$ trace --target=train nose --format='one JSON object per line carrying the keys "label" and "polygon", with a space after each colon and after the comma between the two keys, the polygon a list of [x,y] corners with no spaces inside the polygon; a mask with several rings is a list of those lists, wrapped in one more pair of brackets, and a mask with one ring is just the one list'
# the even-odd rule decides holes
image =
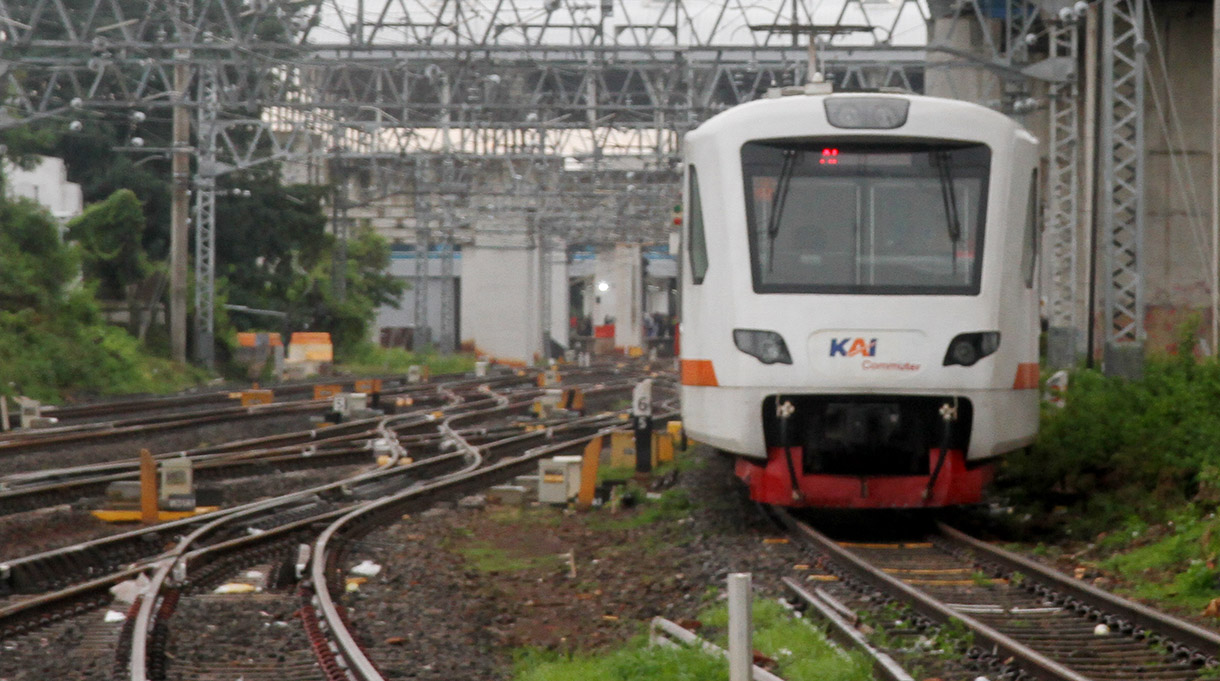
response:
{"label": "train nose", "polygon": [[807,350],[812,370],[821,377],[836,381],[840,380],[866,384],[874,382],[887,384],[919,375],[932,366],[934,358],[929,354],[926,335],[920,330],[852,330],[824,330],[813,333],[808,339]]}

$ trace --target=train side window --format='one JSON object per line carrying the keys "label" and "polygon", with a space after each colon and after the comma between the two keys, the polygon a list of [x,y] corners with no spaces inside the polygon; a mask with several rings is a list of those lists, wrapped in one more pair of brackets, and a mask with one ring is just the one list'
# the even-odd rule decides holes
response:
{"label": "train side window", "polygon": [[1038,246],[1040,235],[1040,205],[1038,187],[1038,174],[1036,168],[1031,174],[1029,190],[1025,229],[1024,233],[1021,265],[1026,288],[1032,288],[1034,284]]}
{"label": "train side window", "polygon": [[701,202],[696,169],[692,164],[689,168],[688,216],[688,249],[690,260],[692,279],[694,284],[701,284],[708,268],[707,249],[702,216]]}

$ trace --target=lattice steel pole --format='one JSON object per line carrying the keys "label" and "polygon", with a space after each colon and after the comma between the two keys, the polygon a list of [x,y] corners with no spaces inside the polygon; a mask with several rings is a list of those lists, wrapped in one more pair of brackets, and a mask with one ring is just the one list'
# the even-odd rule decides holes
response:
{"label": "lattice steel pole", "polygon": [[430,328],[428,317],[428,304],[430,232],[427,226],[428,221],[426,216],[421,220],[417,216],[417,224],[424,225],[416,229],[414,287],[415,285],[413,348],[418,350],[431,343]]}
{"label": "lattice steel pole", "polygon": [[[170,287],[169,314],[171,357],[176,362],[186,362],[188,249],[189,235],[188,216],[189,212],[190,156],[190,112],[187,105],[187,92],[190,80],[190,50],[180,48],[174,50],[173,87],[170,98],[173,104],[172,123],[172,141],[171,228],[169,270]],[[179,43],[189,44],[195,40],[191,22],[194,18],[193,3],[189,0],[178,5],[174,19],[176,36]]]}
{"label": "lattice steel pole", "polygon": [[455,350],[456,342],[454,332],[456,312],[455,297],[453,288],[455,248],[454,239],[455,219],[453,207],[454,197],[452,192],[457,179],[455,160],[451,156],[443,159],[441,184],[446,193],[442,197],[443,203],[441,217],[442,224],[441,265],[440,279],[441,283],[440,295],[441,309],[440,328],[438,336],[438,348],[441,353],[451,353]]}
{"label": "lattice steel pole", "polygon": [[1143,37],[1143,3],[1138,0],[1103,0],[1102,15],[1101,91],[1099,204],[1104,270],[1104,347],[1103,367],[1107,374],[1134,377],[1142,374],[1145,306],[1143,284],[1144,185],[1145,167],[1144,132],[1144,82],[1146,43]]}
{"label": "lattice steel pole", "polygon": [[343,161],[336,157],[332,161],[331,179],[332,183],[332,224],[335,240],[332,267],[332,281],[333,293],[336,300],[342,302],[346,295],[348,220],[347,215],[349,191],[347,169]]}
{"label": "lattice steel pole", "polygon": [[[1047,353],[1048,364],[1053,368],[1066,368],[1075,364],[1080,336],[1077,320],[1077,273],[1079,214],[1079,145],[1080,141],[1079,92],[1077,74],[1074,69],[1067,79],[1051,86],[1049,105],[1049,140],[1050,160],[1046,185],[1048,189],[1046,243],[1050,244],[1045,260],[1050,272],[1050,285],[1047,294],[1049,323]],[[1052,24],[1049,33],[1052,56],[1066,58],[1075,66],[1079,52],[1079,26],[1073,21]]]}
{"label": "lattice steel pole", "polygon": [[216,141],[217,117],[218,113],[215,72],[215,65],[200,69],[198,87],[200,105],[197,116],[197,167],[194,221],[195,231],[195,335],[194,354],[196,362],[209,369],[214,368],[214,332],[216,215],[215,211],[217,166]]}

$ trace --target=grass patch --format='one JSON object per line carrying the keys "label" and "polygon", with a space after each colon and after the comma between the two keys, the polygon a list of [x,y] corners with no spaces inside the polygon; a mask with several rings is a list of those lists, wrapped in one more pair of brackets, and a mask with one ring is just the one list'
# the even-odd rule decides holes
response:
{"label": "grass patch", "polygon": [[694,505],[685,489],[672,488],[661,493],[658,499],[649,499],[643,489],[630,483],[623,494],[631,497],[635,504],[634,508],[618,515],[611,515],[605,511],[589,517],[586,522],[591,529],[602,531],[611,530],[627,530],[639,528],[659,523],[673,523],[688,517]]}
{"label": "grass patch", "polygon": [[473,371],[476,357],[466,354],[456,354],[444,355],[433,352],[412,352],[399,348],[383,348],[368,342],[358,347],[340,358],[336,368],[343,373],[359,375],[377,375],[389,373],[405,373],[411,365],[426,366],[433,375],[464,373]]}
{"label": "grass patch", "polygon": [[510,550],[493,546],[486,542],[476,542],[466,546],[459,547],[455,550],[465,558],[466,562],[475,570],[487,573],[507,573],[524,571],[536,568],[557,567],[561,565],[560,557],[552,555],[526,555]]}
{"label": "grass patch", "polygon": [[[1133,549],[1102,561],[1101,566],[1122,576],[1129,585],[1129,591],[1137,596],[1160,601],[1198,611],[1220,594],[1220,572],[1215,565],[1220,553],[1220,522],[1212,513],[1202,517],[1192,508],[1180,514]],[[1120,531],[1120,538],[1131,540],[1130,534],[1123,535]]]}
{"label": "grass patch", "polygon": [[[753,647],[777,662],[776,674],[788,681],[865,681],[872,679],[871,666],[862,654],[844,653],[831,645],[824,633],[807,622],[795,618],[775,600],[756,600],[753,605]],[[710,638],[721,647],[727,646],[726,635],[728,623],[727,605],[721,604],[704,611],[699,619],[707,627],[720,632]]]}
{"label": "grass patch", "polygon": [[635,639],[625,647],[605,655],[570,654],[536,651],[527,651],[518,656],[513,677],[514,681],[636,681],[643,678],[652,681],[728,681],[727,663],[691,648],[648,647],[646,638],[642,636]]}
{"label": "grass patch", "polygon": [[[690,648],[648,647],[646,637],[640,635],[622,648],[603,655],[550,653],[538,651],[525,651],[517,657],[513,681],[634,681],[638,679],[653,681],[728,681],[727,660]],[[762,600],[753,603],[754,648],[778,663],[777,674],[788,681],[866,681],[872,679],[871,667],[863,655],[842,653],[831,646],[823,632],[792,616],[777,602]],[[700,617],[706,628],[727,631],[727,607],[720,605],[707,609]],[[712,640],[722,647],[726,646],[723,636],[712,635]]]}
{"label": "grass patch", "polygon": [[485,512],[486,516],[494,522],[504,524],[555,527],[562,523],[563,515],[550,508],[515,507],[507,506],[505,507],[489,507]]}

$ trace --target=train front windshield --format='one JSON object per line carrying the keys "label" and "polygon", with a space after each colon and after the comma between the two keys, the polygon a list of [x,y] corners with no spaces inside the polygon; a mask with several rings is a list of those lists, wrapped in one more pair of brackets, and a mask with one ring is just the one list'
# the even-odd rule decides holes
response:
{"label": "train front windshield", "polygon": [[854,143],[813,140],[773,140],[744,144],[742,154],[754,288],[759,293],[928,294],[973,295],[979,292],[986,205],[991,153],[985,145],[948,142],[884,142]]}

